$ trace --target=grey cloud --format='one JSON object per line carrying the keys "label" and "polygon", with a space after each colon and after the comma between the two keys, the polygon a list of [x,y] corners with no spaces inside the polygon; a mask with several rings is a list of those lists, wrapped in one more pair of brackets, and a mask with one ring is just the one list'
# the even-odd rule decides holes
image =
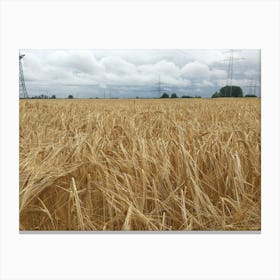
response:
{"label": "grey cloud", "polygon": [[[170,91],[175,90],[183,93],[188,91],[199,92],[204,96],[209,96],[226,83],[227,73],[226,55],[223,50],[22,50],[26,55],[23,61],[24,72],[26,80],[26,85],[31,95],[36,95],[47,88],[59,97],[64,97],[70,92],[81,97],[100,96],[105,88],[120,97],[154,96],[158,89],[158,83],[160,78],[163,90],[168,87]],[[234,76],[233,83],[245,86],[253,79],[260,81],[260,50],[243,50],[239,52],[245,59],[234,64]]]}

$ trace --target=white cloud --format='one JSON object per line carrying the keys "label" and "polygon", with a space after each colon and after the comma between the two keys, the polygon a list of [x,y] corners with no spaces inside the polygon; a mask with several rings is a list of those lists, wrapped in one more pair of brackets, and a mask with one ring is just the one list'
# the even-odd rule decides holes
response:
{"label": "white cloud", "polygon": [[219,79],[224,78],[226,78],[227,74],[225,70],[217,69],[212,69],[210,73],[210,77],[214,79],[219,78]]}
{"label": "white cloud", "polygon": [[180,52],[184,53],[191,61],[196,61],[200,62],[204,64],[211,64],[223,61],[225,57],[224,56],[224,50],[205,50],[202,49],[198,50],[184,50]]}
{"label": "white cloud", "polygon": [[257,75],[259,73],[257,71],[253,69],[250,69],[244,72],[244,74],[245,76],[249,77],[253,77]]}
{"label": "white cloud", "polygon": [[[197,61],[186,64],[182,69],[181,72],[183,77],[187,77],[191,79],[198,80],[202,80],[208,79],[212,81],[218,79],[225,78],[227,74],[224,70],[218,69],[210,69],[209,66],[203,63]],[[213,82],[208,81],[209,84],[213,84]]]}
{"label": "white cloud", "polygon": [[196,79],[200,79],[209,77],[210,73],[209,67],[205,64],[196,61],[187,64],[182,68],[181,73],[182,76],[188,78]]}
{"label": "white cloud", "polygon": [[106,73],[111,74],[115,74],[120,76],[127,75],[131,75],[135,74],[137,70],[135,65],[131,63],[129,63],[123,59],[117,56],[109,56],[104,58],[103,58],[100,60],[98,65],[104,69],[105,75]]}
{"label": "white cloud", "polygon": [[[27,85],[36,87],[53,85],[53,88],[64,85],[83,86],[97,86],[105,88],[109,85],[127,85],[156,87],[160,77],[161,83],[179,87],[185,87],[191,85],[196,87],[209,88],[224,86],[227,74],[225,64],[220,63],[226,56],[222,50],[22,50],[27,55],[23,60],[24,72]],[[250,77],[256,77],[259,72],[260,64],[260,52],[257,50],[247,50],[241,53],[246,59],[239,64],[235,66],[235,73],[240,76],[234,81],[238,84],[244,84],[244,81]]]}
{"label": "white cloud", "polygon": [[201,86],[204,87],[212,87],[216,85],[210,81],[206,80],[204,80],[201,82]]}

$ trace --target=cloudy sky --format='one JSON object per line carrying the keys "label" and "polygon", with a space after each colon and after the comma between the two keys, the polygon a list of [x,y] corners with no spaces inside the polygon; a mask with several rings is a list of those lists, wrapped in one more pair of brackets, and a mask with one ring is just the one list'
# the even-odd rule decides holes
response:
{"label": "cloudy sky", "polygon": [[[66,97],[70,94],[77,98],[104,97],[109,98],[158,97],[160,88],[161,93],[166,92],[170,94],[176,92],[178,96],[187,95],[199,95],[203,97],[210,97],[217,90],[228,83],[227,78],[229,51],[225,50],[151,50],[29,50],[20,50],[25,56],[22,61],[27,91],[30,96],[45,94],[56,95],[56,97]],[[256,85],[256,93],[260,96],[260,50],[234,50],[234,58],[232,85],[242,86],[244,93],[251,93],[254,88],[249,86]]]}

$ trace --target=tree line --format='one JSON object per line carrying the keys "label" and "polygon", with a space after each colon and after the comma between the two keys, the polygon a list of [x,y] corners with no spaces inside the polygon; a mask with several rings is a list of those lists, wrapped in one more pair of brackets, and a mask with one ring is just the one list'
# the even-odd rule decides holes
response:
{"label": "tree line", "polygon": [[[211,98],[233,97],[257,97],[256,95],[252,94],[247,94],[244,96],[242,88],[238,86],[228,86],[228,85],[223,87],[218,91],[217,91],[213,94]],[[173,93],[170,97],[165,91],[160,98],[178,98],[177,94],[175,93]],[[180,98],[201,98],[201,96],[192,96],[184,95]]]}
{"label": "tree line", "polygon": [[[170,97],[169,94],[165,92],[165,94],[164,92],[160,98],[179,98],[176,93],[172,93]],[[181,96],[181,98],[201,98],[201,96],[192,96],[185,95]]]}
{"label": "tree line", "polygon": [[[41,94],[41,95],[29,97],[32,99],[56,99],[56,95],[49,96],[47,95]],[[72,95],[68,95],[67,99],[68,97],[68,99],[72,99],[75,97]]]}
{"label": "tree line", "polygon": [[[228,86],[228,85],[223,87],[218,91],[217,91],[213,94],[211,98],[234,97],[244,97],[243,96],[243,91],[241,87],[237,86]],[[56,99],[56,95],[49,96],[47,95],[41,94],[43,95],[29,97],[32,99]],[[172,93],[169,97],[169,94],[165,92],[161,95],[160,99],[161,98],[179,98],[176,93]],[[183,98],[201,98],[201,96],[194,96],[184,95],[180,97]],[[245,97],[257,97],[256,95],[252,94],[248,94],[244,96]],[[68,95],[67,99],[72,99],[75,97],[72,95]],[[135,98],[139,98],[138,96]]]}
{"label": "tree line", "polygon": [[[229,85],[222,87],[219,91],[219,92],[216,91],[212,96],[212,98],[231,97],[244,97],[243,96],[243,91],[241,87],[237,86],[227,86]],[[244,96],[245,97],[257,97],[256,95],[252,94],[248,94]]]}

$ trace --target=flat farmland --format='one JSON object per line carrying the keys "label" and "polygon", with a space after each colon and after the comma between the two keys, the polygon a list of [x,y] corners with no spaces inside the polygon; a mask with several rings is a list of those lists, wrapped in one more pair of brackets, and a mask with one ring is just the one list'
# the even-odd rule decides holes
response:
{"label": "flat farmland", "polygon": [[19,130],[20,160],[19,210],[20,230],[144,230],[155,231],[178,230],[182,231],[201,230],[261,230],[261,178],[260,157],[261,153],[260,132],[260,98],[186,99],[177,99],[133,99],[41,100],[20,100],[20,126]]}

